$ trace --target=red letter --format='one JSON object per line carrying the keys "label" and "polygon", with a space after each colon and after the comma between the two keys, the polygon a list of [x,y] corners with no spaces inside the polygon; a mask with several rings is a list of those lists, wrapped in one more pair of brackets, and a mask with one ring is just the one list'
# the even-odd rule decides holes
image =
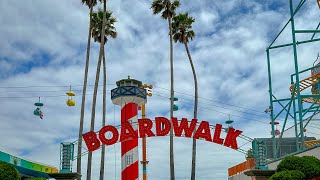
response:
{"label": "red letter", "polygon": [[221,144],[222,146],[223,142],[224,139],[220,138],[221,131],[222,129],[222,125],[220,124],[216,124],[215,129],[213,141],[214,143]]}
{"label": "red letter", "polygon": [[[102,143],[106,145],[110,145],[114,144],[118,141],[119,135],[118,131],[115,127],[111,126],[104,126],[99,132],[99,138]],[[111,139],[107,139],[105,136],[105,135],[109,130],[112,134],[112,138]]]}
{"label": "red letter", "polygon": [[151,128],[152,129],[153,124],[151,120],[147,118],[143,118],[145,119],[140,119],[138,120],[139,126],[140,139],[141,138],[147,137],[145,136],[147,135],[149,137],[155,136],[156,135],[152,132]]}
{"label": "red letter", "polygon": [[[156,132],[157,136],[165,136],[169,133],[171,128],[171,124],[169,120],[167,118],[161,117],[157,117],[155,118],[156,124]],[[164,125],[164,129],[161,128],[162,125]]]}
{"label": "red letter", "polygon": [[189,137],[189,138],[191,137],[194,130],[196,126],[197,122],[197,120],[193,119],[191,122],[190,127],[188,126],[188,122],[186,118],[182,118],[182,120],[180,122],[180,126],[179,126],[177,118],[172,118],[173,128],[174,126],[174,132],[176,137],[181,137],[182,133],[183,130],[185,133],[185,137]]}
{"label": "red letter", "polygon": [[101,143],[100,142],[95,132],[90,131],[90,132],[83,134],[82,136],[88,149],[88,151],[92,152],[93,151],[97,150],[100,146]]}
{"label": "red letter", "polygon": [[228,131],[225,142],[224,141],[224,146],[233,148],[234,149],[238,149],[238,147],[236,139],[242,132],[243,131],[237,130],[233,129],[235,128],[230,127],[228,130]]}
{"label": "red letter", "polygon": [[[209,123],[205,121],[202,121],[199,126],[194,135],[193,138],[197,139],[202,138],[206,139],[208,141],[212,141],[211,134],[209,126]],[[204,129],[204,133],[203,131]]]}
{"label": "red letter", "polygon": [[122,142],[126,140],[130,140],[138,138],[138,135],[137,130],[136,132],[128,121],[127,121],[120,123],[122,124],[121,129],[120,141]]}

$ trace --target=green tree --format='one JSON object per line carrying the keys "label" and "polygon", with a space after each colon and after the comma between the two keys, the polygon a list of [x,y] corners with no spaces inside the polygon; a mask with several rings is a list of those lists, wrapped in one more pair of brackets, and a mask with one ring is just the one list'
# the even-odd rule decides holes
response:
{"label": "green tree", "polygon": [[303,164],[303,162],[302,162],[300,157],[294,156],[289,156],[287,157],[286,157],[281,161],[277,167],[276,171],[279,172],[285,170],[296,170],[297,167],[301,167]]}
{"label": "green tree", "polygon": [[247,151],[246,158],[247,159],[254,158],[253,151],[251,148]]}
{"label": "green tree", "polygon": [[[104,10],[99,9],[98,12],[93,13],[92,16],[92,38],[93,38],[95,42],[100,42],[100,48],[102,44],[102,52],[103,62],[103,115],[102,126],[105,126],[106,118],[106,81],[107,77],[106,70],[106,64],[104,47],[107,42],[109,37],[113,38],[117,38],[117,33],[114,24],[117,22],[115,17],[113,17],[112,12],[106,10],[106,6],[104,6]],[[100,180],[104,180],[104,171],[105,151],[105,147],[103,144],[101,154],[100,176]],[[100,63],[99,67],[100,65],[101,67],[101,61]],[[101,68],[100,66],[99,69]]]}
{"label": "green tree", "polygon": [[[197,119],[198,99],[198,88],[196,72],[193,63],[191,55],[188,46],[189,41],[194,39],[193,38],[195,37],[195,33],[192,29],[192,25],[195,21],[195,19],[191,17],[189,17],[188,13],[180,13],[180,14],[174,17],[173,18],[172,26],[173,34],[173,39],[175,42],[179,42],[183,44],[184,44],[189,60],[193,75],[194,83],[194,94],[195,92],[194,98],[195,96],[194,103],[194,119]],[[192,151],[192,163],[191,180],[195,180],[196,166],[196,139],[193,138]]]}
{"label": "green tree", "polygon": [[299,157],[295,156],[290,156],[285,158],[279,163],[279,164],[276,171],[279,172],[285,171],[288,170],[296,170],[300,171],[305,175],[306,179],[308,179],[318,177],[320,176],[320,170],[319,163],[320,165],[320,160],[310,156]]}
{"label": "green tree", "polygon": [[314,164],[315,166],[320,168],[320,160],[313,156],[304,156],[301,158],[311,164]]}
{"label": "green tree", "polygon": [[0,179],[3,180],[20,180],[20,176],[19,173],[15,167],[11,164],[3,162],[0,161]]}
{"label": "green tree", "polygon": [[288,171],[289,170],[285,170],[280,172],[279,172],[273,175],[268,179],[271,180],[304,180],[305,178],[305,174],[300,171],[296,170],[292,170]]}
{"label": "green tree", "polygon": [[90,10],[89,17],[89,27],[87,44],[86,59],[85,70],[83,88],[82,94],[81,111],[80,119],[79,134],[78,138],[77,165],[77,173],[81,174],[81,161],[82,143],[82,136],[83,132],[84,116],[85,107],[86,93],[87,84],[88,74],[89,62],[90,52],[91,32],[91,26],[92,16],[91,16],[93,8],[97,3],[97,1],[95,0],[82,0],[82,3],[87,5],[88,6]]}
{"label": "green tree", "polygon": [[[170,73],[171,77],[170,81],[171,83],[170,104],[170,113],[171,125],[172,123],[173,112],[174,92],[174,78],[173,69],[174,71],[173,62],[173,56],[172,27],[172,19],[175,15],[175,11],[177,7],[179,7],[180,3],[179,0],[174,0],[172,3],[171,0],[154,0],[151,5],[151,9],[153,10],[153,14],[161,14],[162,18],[167,20],[168,22],[169,31],[170,39]],[[173,141],[173,130],[171,126],[170,135],[170,174],[171,180],[175,180],[174,169],[174,162]]]}

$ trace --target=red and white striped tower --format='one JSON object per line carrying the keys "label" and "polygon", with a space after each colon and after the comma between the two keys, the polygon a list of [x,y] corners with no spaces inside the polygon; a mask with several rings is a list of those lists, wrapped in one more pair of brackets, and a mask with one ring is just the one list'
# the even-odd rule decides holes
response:
{"label": "red and white striped tower", "polygon": [[[128,79],[124,79],[117,82],[117,87],[111,91],[111,98],[114,104],[121,106],[121,124],[124,122],[129,121],[135,131],[138,131],[138,106],[146,103],[146,90],[142,87],[142,83],[134,79],[130,79],[130,76],[128,76]],[[139,163],[138,144],[138,138],[133,140],[128,140],[124,142],[121,142],[121,174],[122,180],[137,180],[139,177],[139,166],[138,161]]]}

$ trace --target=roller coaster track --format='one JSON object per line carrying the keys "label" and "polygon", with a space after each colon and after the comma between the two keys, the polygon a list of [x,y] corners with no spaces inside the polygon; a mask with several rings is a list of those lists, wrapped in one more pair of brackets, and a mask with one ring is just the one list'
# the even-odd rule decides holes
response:
{"label": "roller coaster track", "polygon": [[[299,84],[300,92],[301,92],[306,89],[318,83],[318,79],[320,79],[320,74],[316,74],[316,75],[311,76],[300,81],[299,82],[300,86]],[[304,102],[313,103],[317,100],[314,98],[310,97],[308,98],[302,98],[303,103]],[[292,84],[290,87],[290,92],[292,93],[294,90],[294,95],[297,96],[297,89],[293,88],[295,87],[295,84]],[[316,103],[316,104],[320,104],[320,100],[319,99]]]}
{"label": "roller coaster track", "polygon": [[[244,154],[247,154],[247,150],[242,149],[242,147],[252,142],[253,140],[253,139],[245,135],[241,134],[241,135],[237,137],[239,138],[238,141],[239,145],[237,146],[239,147],[236,151],[240,152]],[[85,151],[81,153],[80,157],[81,156],[83,156],[89,153],[88,149],[86,147],[82,146],[82,147]],[[105,135],[106,138],[111,139],[112,137],[112,133],[108,132]],[[154,120],[152,120],[153,124],[151,131],[156,132],[155,129],[156,125]],[[215,129],[215,126],[214,125],[210,125],[210,130],[212,135],[214,131]],[[221,131],[221,135],[224,136],[227,134],[227,128],[223,128],[224,130],[225,131]],[[77,146],[79,145],[78,140],[73,142],[74,145]],[[117,125],[119,126],[115,126],[118,130],[119,131],[121,129],[121,125]],[[78,157],[79,156],[74,156],[72,159],[72,160],[76,160]],[[132,123],[132,126],[138,126],[138,123]],[[197,124],[197,128],[199,126],[200,122],[198,122]],[[181,137],[185,137],[183,132]],[[96,132],[97,135],[100,132]],[[200,138],[199,140],[205,140]],[[99,149],[103,146],[101,145]],[[119,143],[120,141],[116,142]],[[190,120],[189,123],[191,122]],[[180,120],[179,121],[180,123]]]}

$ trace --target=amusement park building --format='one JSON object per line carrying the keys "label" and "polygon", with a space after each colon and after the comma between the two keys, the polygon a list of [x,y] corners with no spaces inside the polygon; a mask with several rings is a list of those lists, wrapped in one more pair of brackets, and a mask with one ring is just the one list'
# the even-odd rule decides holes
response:
{"label": "amusement park building", "polygon": [[298,157],[307,156],[313,156],[320,159],[320,141],[313,137],[305,137],[305,145],[312,143],[314,144],[310,146],[305,150],[300,152],[295,149],[295,138],[283,138],[280,143],[280,147],[278,152],[280,157],[274,160],[272,158],[273,154],[272,153],[271,143],[272,143],[272,138],[259,138],[254,140],[254,141],[258,140],[262,140],[266,142],[267,147],[266,152],[271,152],[271,153],[266,153],[266,169],[261,169],[257,166],[258,160],[254,158],[249,158],[244,162],[229,168],[228,171],[228,180],[267,180],[275,171],[278,165],[284,157],[289,156],[300,156]]}

